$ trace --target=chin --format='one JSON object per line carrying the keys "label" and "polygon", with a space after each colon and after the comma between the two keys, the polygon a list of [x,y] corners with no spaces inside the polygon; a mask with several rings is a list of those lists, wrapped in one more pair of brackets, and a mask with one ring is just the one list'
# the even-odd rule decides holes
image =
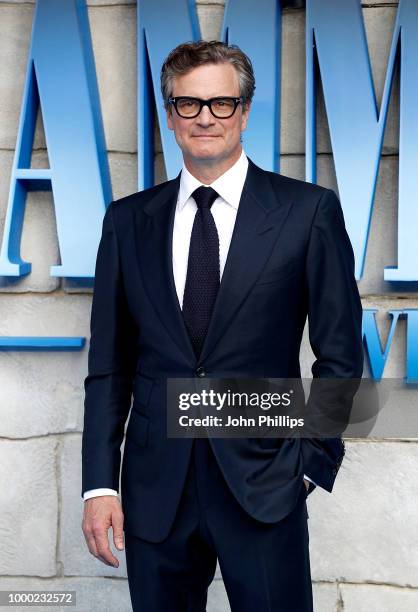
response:
{"label": "chin", "polygon": [[215,159],[219,157],[221,153],[221,151],[214,147],[207,147],[201,146],[203,147],[196,148],[191,152],[193,157],[197,159]]}

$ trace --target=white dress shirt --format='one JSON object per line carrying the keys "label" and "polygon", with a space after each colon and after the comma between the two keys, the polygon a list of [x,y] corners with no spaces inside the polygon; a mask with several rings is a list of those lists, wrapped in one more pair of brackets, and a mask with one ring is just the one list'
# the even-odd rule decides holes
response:
{"label": "white dress shirt", "polygon": [[[219,195],[211,206],[211,210],[219,236],[220,278],[222,277],[234,227],[240,199],[248,168],[248,158],[242,149],[240,157],[230,168],[214,181],[210,185]],[[193,223],[197,209],[197,205],[191,195],[202,183],[191,174],[183,163],[180,180],[180,184],[174,220],[172,257],[175,286],[180,306],[182,306],[187,271],[189,248]],[[100,488],[86,491],[82,499],[103,495],[117,495],[116,490]],[[305,478],[315,484],[308,476],[304,475]]]}

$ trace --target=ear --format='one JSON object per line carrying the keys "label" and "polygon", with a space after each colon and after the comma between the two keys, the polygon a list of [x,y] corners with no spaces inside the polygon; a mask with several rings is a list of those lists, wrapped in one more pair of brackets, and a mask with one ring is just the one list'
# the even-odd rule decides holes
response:
{"label": "ear", "polygon": [[169,106],[166,110],[167,125],[170,130],[174,130],[174,127],[172,115],[172,110],[173,110],[171,105],[169,105]]}
{"label": "ear", "polygon": [[245,110],[242,111],[241,122],[241,131],[243,131],[246,129],[249,117],[250,110],[251,106],[251,103],[247,103]]}

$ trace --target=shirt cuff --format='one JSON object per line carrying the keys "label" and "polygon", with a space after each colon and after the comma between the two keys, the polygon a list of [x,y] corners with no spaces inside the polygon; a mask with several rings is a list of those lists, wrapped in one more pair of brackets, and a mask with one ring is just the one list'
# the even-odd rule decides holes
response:
{"label": "shirt cuff", "polygon": [[305,474],[304,475],[303,477],[307,480],[314,484],[316,486],[318,486],[317,483],[314,482],[310,477]]}
{"label": "shirt cuff", "polygon": [[97,488],[95,489],[89,490],[84,493],[83,498],[84,501],[93,497],[97,497],[107,495],[112,495],[116,496],[118,495],[117,491],[109,488]]}

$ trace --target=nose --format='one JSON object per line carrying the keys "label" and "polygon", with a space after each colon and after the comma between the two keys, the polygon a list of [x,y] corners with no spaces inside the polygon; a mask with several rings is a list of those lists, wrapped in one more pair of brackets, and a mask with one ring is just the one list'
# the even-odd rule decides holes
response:
{"label": "nose", "polygon": [[214,123],[214,118],[208,106],[203,106],[200,113],[197,118],[198,125],[199,124],[203,126],[208,126]]}

